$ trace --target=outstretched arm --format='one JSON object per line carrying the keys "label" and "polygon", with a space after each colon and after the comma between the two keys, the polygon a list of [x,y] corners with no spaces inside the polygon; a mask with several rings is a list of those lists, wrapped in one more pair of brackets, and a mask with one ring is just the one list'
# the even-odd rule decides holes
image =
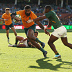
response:
{"label": "outstretched arm", "polygon": [[47,29],[45,30],[44,26],[38,21],[35,22],[39,25],[40,28],[44,30],[46,34],[50,36],[49,31],[48,33]]}
{"label": "outstretched arm", "polygon": [[30,23],[34,21],[34,22],[44,20],[42,19],[46,19],[46,16],[44,15],[40,17],[35,18],[37,19],[28,20],[27,23]]}
{"label": "outstretched arm", "polygon": [[47,31],[47,29],[51,27],[51,22],[49,20],[49,23],[45,29],[44,27],[44,31],[47,35],[51,36],[50,35]]}
{"label": "outstretched arm", "polygon": [[50,28],[52,25],[50,21],[49,20],[49,25],[48,23],[47,28]]}
{"label": "outstretched arm", "polygon": [[46,17],[44,14],[43,16],[39,17],[38,17],[35,19],[32,20],[34,21],[37,22],[35,21],[40,21],[47,18]]}
{"label": "outstretched arm", "polygon": [[12,13],[11,16],[12,20],[14,17],[15,20],[20,21],[20,18],[18,17],[16,17],[16,13]]}
{"label": "outstretched arm", "polygon": [[44,26],[38,21],[35,22],[39,25],[40,28],[44,30]]}

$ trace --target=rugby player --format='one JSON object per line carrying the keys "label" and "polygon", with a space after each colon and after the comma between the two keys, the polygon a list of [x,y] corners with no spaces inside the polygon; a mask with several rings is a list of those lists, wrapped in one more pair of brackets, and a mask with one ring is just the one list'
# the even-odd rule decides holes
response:
{"label": "rugby player", "polygon": [[47,29],[52,25],[54,27],[54,31],[51,35],[49,39],[48,43],[50,47],[54,52],[55,53],[55,57],[53,58],[61,58],[61,56],[56,49],[55,45],[53,43],[60,38],[61,38],[63,44],[71,49],[72,49],[72,44],[68,43],[67,36],[67,30],[66,29],[62,24],[59,18],[55,12],[51,10],[51,6],[50,5],[46,5],[45,8],[45,12],[44,10],[45,14],[45,15],[42,16],[32,20],[28,20],[27,23],[30,23],[34,21],[38,21],[48,18],[48,19],[50,22],[48,26],[44,29],[45,33],[48,34]]}
{"label": "rugby player", "polygon": [[[16,40],[14,45],[9,44],[8,46],[11,47],[35,47],[34,44],[33,46],[31,42],[27,42],[28,38],[25,38],[20,36],[16,36]],[[36,32],[35,30],[34,35],[37,39],[38,34],[37,30]],[[19,40],[19,44],[17,44],[18,42]]]}
{"label": "rugby player", "polygon": [[10,9],[11,8],[7,8],[6,7],[5,12],[2,16],[2,17],[1,21],[5,21],[6,33],[6,34],[8,41],[9,44],[9,28],[11,28],[15,35],[16,37],[17,35],[17,34],[13,25],[12,20],[10,14],[11,16]]}
{"label": "rugby player", "polygon": [[[46,57],[47,51],[44,50],[42,47],[44,47],[46,45],[37,38],[34,35],[34,33],[36,29],[36,26],[34,22],[31,23],[27,23],[27,20],[29,20],[29,19],[34,19],[38,17],[31,11],[31,6],[30,5],[26,5],[24,10],[16,11],[16,13],[13,13],[11,14],[12,18],[16,19],[17,20],[15,16],[16,14],[20,14],[21,15],[22,22],[24,27],[25,32],[28,39],[35,47],[38,48],[38,49],[43,52],[44,57]],[[43,25],[39,21],[36,21],[37,24],[44,30],[44,28]],[[37,42],[39,42],[41,44],[41,46]],[[41,46],[43,46],[41,47]]]}

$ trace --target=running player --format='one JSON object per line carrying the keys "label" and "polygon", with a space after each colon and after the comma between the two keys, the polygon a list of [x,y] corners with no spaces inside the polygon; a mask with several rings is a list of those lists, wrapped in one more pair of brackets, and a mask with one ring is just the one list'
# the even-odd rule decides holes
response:
{"label": "running player", "polygon": [[[8,46],[11,47],[35,47],[34,44],[33,46],[31,42],[27,42],[28,38],[25,38],[20,36],[16,36],[16,40],[14,45],[9,44]],[[37,39],[38,34],[37,30],[36,32],[35,30],[34,35]],[[17,44],[18,42],[19,40],[19,44]]]}
{"label": "running player", "polygon": [[[43,52],[44,57],[46,57],[47,51],[45,51],[42,47],[46,46],[45,45],[44,43],[39,40],[39,39],[34,36],[34,31],[35,33],[36,26],[34,22],[30,23],[25,22],[30,19],[34,19],[38,17],[31,11],[31,6],[30,5],[26,5],[25,8],[25,10],[21,10],[16,12],[17,13],[12,13],[11,17],[12,15],[12,19],[13,18],[17,20],[15,16],[16,14],[20,14],[21,15],[22,23],[23,23],[25,32],[28,39],[33,45],[41,51]],[[43,25],[38,21],[36,21],[37,24],[43,29],[44,29]],[[41,48],[40,45],[36,42],[39,42],[42,46]]]}
{"label": "running player", "polygon": [[57,40],[59,40],[57,39],[61,37],[61,39],[64,45],[72,49],[72,44],[68,43],[67,36],[67,30],[66,29],[62,24],[60,20],[55,12],[51,10],[51,6],[50,5],[46,5],[45,8],[45,15],[42,16],[32,20],[29,20],[26,22],[31,23],[29,22],[44,20],[42,19],[48,18],[50,22],[48,26],[44,29],[46,34],[48,34],[48,32],[46,31],[52,24],[54,28],[54,31],[51,35],[49,40],[48,43],[50,47],[54,52],[55,53],[55,57],[53,58],[60,58],[61,56],[56,49],[55,45],[53,43]]}
{"label": "running player", "polygon": [[8,41],[9,44],[9,28],[11,28],[15,35],[16,37],[17,35],[17,34],[14,27],[12,22],[11,18],[10,14],[11,16],[10,9],[11,8],[7,8],[6,7],[5,12],[2,16],[2,17],[1,21],[5,21],[6,33]]}

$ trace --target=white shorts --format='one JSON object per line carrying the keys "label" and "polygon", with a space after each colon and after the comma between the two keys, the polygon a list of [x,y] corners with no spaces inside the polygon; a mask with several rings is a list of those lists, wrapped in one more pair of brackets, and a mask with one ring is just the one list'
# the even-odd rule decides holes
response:
{"label": "white shorts", "polygon": [[22,43],[26,45],[27,48],[28,46],[27,40]]}
{"label": "white shorts", "polygon": [[53,33],[52,31],[52,35],[54,35],[54,36],[59,38],[62,37],[67,37],[67,31],[65,27],[63,26],[60,27],[56,29],[55,28]]}

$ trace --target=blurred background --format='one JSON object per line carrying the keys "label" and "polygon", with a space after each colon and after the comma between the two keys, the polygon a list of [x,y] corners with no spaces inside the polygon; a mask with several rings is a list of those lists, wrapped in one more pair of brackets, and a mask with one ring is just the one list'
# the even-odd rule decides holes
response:
{"label": "blurred background", "polygon": [[[5,12],[5,8],[8,7],[10,8],[10,11],[11,13],[19,10],[23,10],[25,5],[31,5],[32,9],[31,9],[38,17],[43,15],[43,13],[45,5],[51,5],[52,6],[52,10],[54,10],[56,12],[60,19],[63,25],[66,25],[64,26],[68,29],[72,29],[72,25],[71,27],[72,23],[72,0],[0,0],[0,18],[1,18],[3,13]],[[20,23],[15,23],[13,21],[13,23],[18,29],[22,29],[24,28],[19,26],[22,26],[22,22]],[[44,25],[48,25],[48,21],[49,20],[45,19],[44,20],[40,22]],[[0,29],[5,29],[4,23],[1,21],[0,24]],[[53,29],[53,27],[49,28],[52,29]],[[18,28],[17,26],[18,24]]]}

